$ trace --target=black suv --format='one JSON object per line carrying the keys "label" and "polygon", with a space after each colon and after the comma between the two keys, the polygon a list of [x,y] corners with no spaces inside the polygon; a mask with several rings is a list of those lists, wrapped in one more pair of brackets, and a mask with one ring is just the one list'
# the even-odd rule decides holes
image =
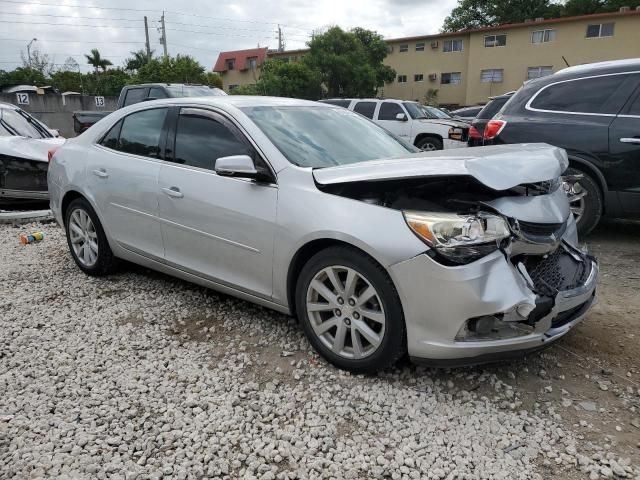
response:
{"label": "black suv", "polygon": [[565,175],[565,188],[569,195],[580,233],[585,234],[592,230],[603,215],[611,217],[640,217],[640,58],[591,64],[567,68],[552,75],[527,82],[505,105],[499,113],[485,127],[483,134],[485,144],[496,144],[530,142],[544,142],[566,149],[571,164]]}

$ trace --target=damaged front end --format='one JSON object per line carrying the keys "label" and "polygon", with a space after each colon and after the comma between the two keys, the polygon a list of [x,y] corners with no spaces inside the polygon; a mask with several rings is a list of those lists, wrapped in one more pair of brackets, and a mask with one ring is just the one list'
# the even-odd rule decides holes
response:
{"label": "damaged front end", "polygon": [[24,159],[13,156],[0,154],[0,201],[33,200],[48,200],[48,195],[47,178],[48,164],[44,162],[35,160]]}
{"label": "damaged front end", "polygon": [[445,163],[443,176],[431,171],[429,176],[398,177],[390,175],[380,179],[357,180],[355,172],[351,172],[351,181],[326,181],[318,186],[326,192],[401,211],[409,228],[426,246],[425,253],[391,266],[390,270],[405,309],[409,353],[412,357],[446,365],[456,365],[491,361],[545,346],[561,336],[582,319],[594,301],[598,269],[596,260],[577,248],[576,228],[560,178],[566,163],[553,147],[546,146],[548,155],[546,165],[541,150],[536,149],[539,171],[533,171],[521,161],[510,165],[514,171],[504,173],[510,179],[499,178],[494,155],[488,161],[494,174],[476,164],[470,168],[468,160],[455,168]]}

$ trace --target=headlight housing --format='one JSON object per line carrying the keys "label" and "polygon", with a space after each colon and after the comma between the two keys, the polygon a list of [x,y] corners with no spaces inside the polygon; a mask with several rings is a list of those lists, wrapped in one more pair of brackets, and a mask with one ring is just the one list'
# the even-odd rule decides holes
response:
{"label": "headlight housing", "polygon": [[409,228],[438,254],[453,264],[467,264],[497,250],[505,239],[508,239],[511,235],[507,222],[501,216],[485,213],[469,215],[463,215],[414,211],[403,211],[404,216]]}

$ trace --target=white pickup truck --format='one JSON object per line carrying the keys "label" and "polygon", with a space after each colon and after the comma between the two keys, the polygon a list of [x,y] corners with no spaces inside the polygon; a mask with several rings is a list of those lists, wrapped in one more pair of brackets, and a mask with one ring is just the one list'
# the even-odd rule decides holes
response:
{"label": "white pickup truck", "polygon": [[321,100],[321,102],[340,106],[361,114],[369,118],[389,131],[423,150],[438,150],[467,147],[469,124],[450,118],[436,118],[425,108],[417,102],[400,100],[382,99],[350,99],[338,98]]}

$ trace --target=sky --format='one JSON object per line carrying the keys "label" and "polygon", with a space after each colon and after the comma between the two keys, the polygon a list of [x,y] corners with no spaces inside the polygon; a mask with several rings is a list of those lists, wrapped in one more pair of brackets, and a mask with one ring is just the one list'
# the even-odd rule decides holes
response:
{"label": "sky", "polygon": [[34,38],[31,49],[47,55],[59,68],[70,55],[77,61],[82,71],[90,71],[83,54],[95,48],[116,66],[122,65],[132,51],[144,48],[144,15],[148,17],[151,47],[157,55],[162,53],[162,47],[159,43],[159,20],[164,9],[169,55],[188,54],[194,57],[207,68],[211,69],[220,51],[260,47],[277,48],[277,27],[281,25],[286,49],[304,48],[313,31],[321,31],[334,24],[346,29],[357,26],[373,30],[388,38],[437,33],[440,29],[445,18],[456,4],[456,0],[238,0],[234,1],[210,0],[0,0],[0,69],[9,70],[22,65],[21,52],[26,56],[27,44]]}

